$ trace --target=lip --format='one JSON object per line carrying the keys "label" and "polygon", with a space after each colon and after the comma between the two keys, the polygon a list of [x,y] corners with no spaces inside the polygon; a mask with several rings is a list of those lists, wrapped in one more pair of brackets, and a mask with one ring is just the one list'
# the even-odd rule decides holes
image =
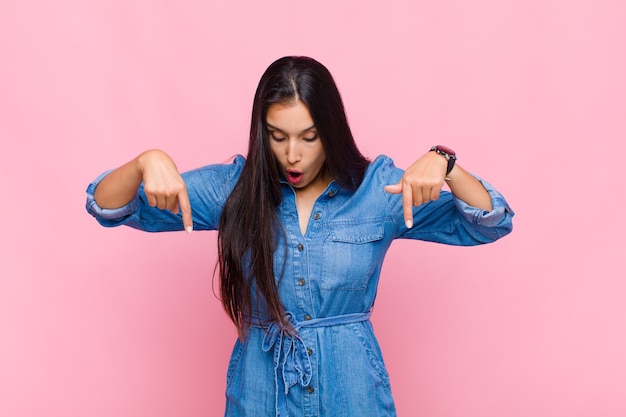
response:
{"label": "lip", "polygon": [[287,179],[291,184],[295,185],[302,181],[303,177],[303,173],[300,171],[291,169],[287,169],[289,170],[286,170],[287,175]]}

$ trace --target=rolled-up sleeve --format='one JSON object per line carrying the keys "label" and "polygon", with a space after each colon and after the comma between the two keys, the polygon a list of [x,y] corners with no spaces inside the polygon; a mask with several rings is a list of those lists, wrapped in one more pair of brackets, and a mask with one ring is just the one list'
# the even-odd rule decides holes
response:
{"label": "rolled-up sleeve", "polygon": [[480,181],[491,197],[492,210],[485,210],[471,206],[456,197],[448,191],[441,191],[439,199],[421,205],[413,207],[413,226],[410,230],[404,223],[401,194],[390,194],[383,191],[384,185],[397,183],[401,178],[404,171],[394,166],[393,161],[386,157],[380,160],[381,183],[379,187],[386,196],[388,203],[388,212],[394,223],[397,238],[422,240],[454,245],[466,246],[482,244],[492,242],[512,232],[512,218],[514,213],[503,196],[489,183],[474,175]]}
{"label": "rolled-up sleeve", "polygon": [[468,222],[481,229],[484,234],[492,235],[494,240],[498,239],[508,234],[512,231],[512,217],[514,213],[502,194],[496,190],[493,186],[478,176],[474,175],[477,180],[479,180],[490,196],[493,209],[489,211],[480,209],[469,205],[459,198],[453,197],[457,209]]}
{"label": "rolled-up sleeve", "polygon": [[[222,164],[210,165],[183,173],[182,176],[185,182],[192,210],[192,216],[194,230],[217,230],[222,209],[238,178],[245,161],[242,156],[236,156],[232,164]],[[99,206],[94,197],[95,190],[100,183],[112,170],[108,170],[97,177],[87,188],[86,210],[103,226],[112,227],[123,225],[149,232],[175,231],[184,229],[181,213],[175,214],[167,210],[162,210],[149,205],[141,184],[138,191],[131,201],[122,207],[111,209],[106,209]]]}
{"label": "rolled-up sleeve", "polygon": [[95,200],[94,195],[96,189],[99,184],[112,170],[108,170],[97,177],[87,188],[87,195],[86,210],[102,225],[108,227],[113,227],[123,223],[124,219],[127,218],[135,212],[139,205],[139,194],[136,194],[132,200],[129,203],[122,207],[113,209],[105,209],[100,207]]}

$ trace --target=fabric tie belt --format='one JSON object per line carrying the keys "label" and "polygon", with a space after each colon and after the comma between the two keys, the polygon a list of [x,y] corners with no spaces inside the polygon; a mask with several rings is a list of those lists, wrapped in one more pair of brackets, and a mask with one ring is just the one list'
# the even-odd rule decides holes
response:
{"label": "fabric tie belt", "polygon": [[[296,321],[293,314],[288,311],[286,315],[297,333],[291,334],[274,321],[267,328],[263,326],[266,331],[262,346],[263,351],[268,352],[273,348],[274,371],[276,395],[276,416],[288,416],[286,398],[290,388],[298,383],[305,388],[310,384],[313,372],[307,348],[298,331],[303,328],[315,328],[349,324],[369,320],[372,311],[357,313],[313,319],[304,321]],[[281,395],[281,382],[284,388],[284,395]],[[261,326],[252,324],[255,328]]]}

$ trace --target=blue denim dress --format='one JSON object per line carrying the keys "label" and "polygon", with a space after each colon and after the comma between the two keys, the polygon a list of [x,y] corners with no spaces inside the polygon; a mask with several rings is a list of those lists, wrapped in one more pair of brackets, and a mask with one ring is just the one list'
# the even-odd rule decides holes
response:
{"label": "blue denim dress", "polygon": [[[501,194],[481,180],[491,197],[493,210],[486,211],[471,207],[444,191],[438,200],[414,208],[414,227],[408,230],[404,223],[401,196],[385,192],[383,186],[397,183],[404,173],[388,157],[380,156],[370,164],[360,188],[350,192],[332,181],[315,202],[305,235],[300,230],[293,189],[287,182],[282,183],[283,197],[278,212],[286,238],[280,241],[275,253],[274,262],[280,296],[288,316],[298,333],[291,335],[275,324],[263,322],[264,311],[253,312],[262,320],[250,329],[249,338],[235,342],[227,373],[226,404],[225,416],[298,416],[367,417],[396,415],[387,371],[369,319],[385,254],[393,240],[399,238],[416,239],[455,245],[476,245],[494,241],[512,231],[512,211]],[[192,207],[195,230],[217,230],[222,208],[238,178],[245,160],[239,155],[231,164],[210,165],[184,174]],[[125,225],[150,232],[183,230],[181,216],[149,207],[142,189],[127,206],[112,210],[98,208],[92,194],[105,173],[88,186],[87,210],[104,226]]]}

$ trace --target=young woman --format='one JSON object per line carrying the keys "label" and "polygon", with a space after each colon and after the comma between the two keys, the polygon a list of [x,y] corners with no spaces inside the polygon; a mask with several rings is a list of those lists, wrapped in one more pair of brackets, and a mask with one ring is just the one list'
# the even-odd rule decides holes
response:
{"label": "young woman", "polygon": [[[220,286],[223,306],[239,332],[227,372],[226,416],[395,416],[395,411],[387,371],[369,319],[385,254],[394,238],[418,239],[456,245],[473,245],[491,242],[511,232],[513,213],[500,193],[459,166],[451,149],[435,145],[405,171],[395,167],[391,159],[382,155],[370,162],[358,151],[347,122],[342,100],[330,73],[322,64],[308,57],[285,57],[271,64],[260,80],[254,100],[247,158],[237,156],[231,164],[211,165],[180,175],[173,160],[159,149],[145,152],[123,166],[99,176],[88,188],[87,210],[104,226],[126,225],[146,231],[218,230]],[[440,190],[446,181],[452,193]]]}

